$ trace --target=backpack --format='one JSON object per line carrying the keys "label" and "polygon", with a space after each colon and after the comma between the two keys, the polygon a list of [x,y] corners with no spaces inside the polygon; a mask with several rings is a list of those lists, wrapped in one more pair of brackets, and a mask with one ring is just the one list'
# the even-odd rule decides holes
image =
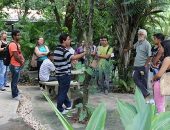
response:
{"label": "backpack", "polygon": [[[5,57],[4,55],[3,62],[5,66],[9,66],[11,59],[13,55],[11,57],[10,55],[9,46],[11,42],[6,46],[6,47],[4,51]],[[18,45],[14,42],[17,46],[17,50],[19,50],[18,47]]]}

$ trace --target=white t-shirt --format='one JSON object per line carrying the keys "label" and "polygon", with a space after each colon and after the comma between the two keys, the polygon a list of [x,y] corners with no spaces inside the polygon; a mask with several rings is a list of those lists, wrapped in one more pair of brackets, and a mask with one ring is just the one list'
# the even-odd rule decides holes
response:
{"label": "white t-shirt", "polygon": [[40,81],[48,81],[50,76],[50,72],[53,71],[55,71],[55,67],[53,63],[52,63],[50,59],[45,59],[41,65],[40,68],[39,75]]}
{"label": "white t-shirt", "polygon": [[75,54],[75,50],[71,47],[66,49],[73,55]]}

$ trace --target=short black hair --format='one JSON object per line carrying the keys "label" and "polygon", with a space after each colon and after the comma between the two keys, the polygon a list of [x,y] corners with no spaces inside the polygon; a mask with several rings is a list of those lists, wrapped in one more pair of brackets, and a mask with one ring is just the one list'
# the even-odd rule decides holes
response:
{"label": "short black hair", "polygon": [[63,41],[66,41],[67,37],[70,36],[70,35],[66,33],[62,33],[59,37],[59,40],[62,45]]}
{"label": "short black hair", "polygon": [[20,34],[20,31],[18,30],[12,30],[11,35],[13,39],[15,35],[16,37],[19,32]]}
{"label": "short black hair", "polygon": [[107,39],[108,42],[108,36],[104,35],[106,36],[101,36],[100,39]]}
{"label": "short black hair", "polygon": [[161,41],[161,42],[164,41],[165,37],[162,33],[157,33],[153,35],[155,37]]}
{"label": "short black hair", "polygon": [[54,53],[52,52],[48,52],[47,57],[54,56]]}

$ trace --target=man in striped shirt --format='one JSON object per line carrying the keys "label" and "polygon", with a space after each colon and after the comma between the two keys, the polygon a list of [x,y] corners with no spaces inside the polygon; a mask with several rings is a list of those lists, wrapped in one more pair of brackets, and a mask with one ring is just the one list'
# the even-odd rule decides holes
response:
{"label": "man in striped shirt", "polygon": [[[71,39],[69,35],[65,33],[64,33],[59,36],[60,45],[57,46],[54,52],[54,64],[56,68],[56,71],[57,79],[59,83],[58,93],[57,102],[57,108],[62,114],[66,114],[69,109],[71,109],[72,106],[70,101],[67,95],[68,90],[69,90],[71,79],[71,62],[72,60],[76,60],[84,56],[86,53],[84,52],[80,54],[74,55],[69,52],[66,48],[71,43]],[[66,107],[66,109],[65,109],[62,107],[63,103]]]}

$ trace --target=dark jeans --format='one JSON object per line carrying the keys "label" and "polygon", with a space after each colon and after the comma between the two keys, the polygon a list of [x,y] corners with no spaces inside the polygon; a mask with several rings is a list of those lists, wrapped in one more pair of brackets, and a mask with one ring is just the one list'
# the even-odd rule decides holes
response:
{"label": "dark jeans", "polygon": [[147,89],[147,76],[148,72],[147,74],[147,69],[143,66],[139,67],[134,67],[133,77],[134,81],[137,86],[141,91],[144,97],[148,96],[149,94],[148,90]]}
{"label": "dark jeans", "polygon": [[17,86],[20,76],[21,67],[16,67],[12,65],[9,66],[12,76],[11,86],[12,94],[13,99],[14,98],[18,96],[18,91],[19,93]]}
{"label": "dark jeans", "polygon": [[40,81],[39,76],[40,67],[43,62],[44,61],[37,61],[37,65],[38,73],[38,81]]}
{"label": "dark jeans", "polygon": [[70,107],[71,105],[71,103],[67,95],[69,88],[70,88],[71,76],[67,74],[66,74],[62,76],[57,76],[57,78],[59,85],[58,89],[57,104],[57,109],[61,112],[65,109],[62,107],[63,103],[66,107]]}

